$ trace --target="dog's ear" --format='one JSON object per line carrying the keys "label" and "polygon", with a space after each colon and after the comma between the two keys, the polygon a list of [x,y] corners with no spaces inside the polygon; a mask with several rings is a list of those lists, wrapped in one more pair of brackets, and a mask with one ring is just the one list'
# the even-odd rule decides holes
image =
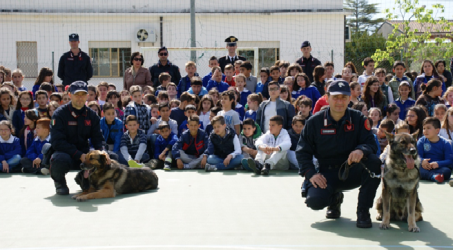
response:
{"label": "dog's ear", "polygon": [[414,140],[417,141],[419,132],[419,130],[416,131],[412,134],[411,135]]}
{"label": "dog's ear", "polygon": [[384,131],[387,139],[389,143],[393,142],[394,140],[395,135],[391,133],[389,133],[386,131]]}

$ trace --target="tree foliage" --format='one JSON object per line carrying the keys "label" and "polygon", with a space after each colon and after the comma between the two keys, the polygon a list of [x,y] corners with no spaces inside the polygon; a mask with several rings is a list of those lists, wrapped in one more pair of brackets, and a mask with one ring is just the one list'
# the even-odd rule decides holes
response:
{"label": "tree foliage", "polygon": [[385,21],[383,18],[373,19],[373,15],[378,13],[377,6],[379,4],[369,4],[367,0],[345,0],[344,5],[344,10],[352,13],[352,15],[347,18],[347,24],[353,32],[357,33],[365,31],[374,31],[378,25]]}
{"label": "tree foliage", "polygon": [[370,35],[368,32],[360,32],[356,33],[352,33],[351,38],[351,42],[345,43],[345,62],[352,61],[356,67],[360,74],[364,69],[362,63],[366,57],[370,57],[375,51],[379,49],[381,50],[385,49],[386,39],[379,34],[375,33]]}
{"label": "tree foliage", "polygon": [[[441,38],[441,37],[432,38],[432,32],[443,32],[451,30],[451,23],[442,17],[437,17],[437,14],[445,12],[445,7],[440,4],[434,4],[430,10],[425,6],[419,6],[419,0],[396,0],[395,6],[392,10],[388,9],[385,10],[387,20],[400,20],[401,22],[393,25],[394,28],[387,40],[385,49],[377,49],[372,57],[377,62],[382,62],[388,60],[392,65],[396,58],[404,61],[406,65],[417,64],[421,61],[427,59],[435,60],[453,56],[453,49],[448,37]],[[411,29],[409,25],[411,21],[419,24],[420,29]]]}

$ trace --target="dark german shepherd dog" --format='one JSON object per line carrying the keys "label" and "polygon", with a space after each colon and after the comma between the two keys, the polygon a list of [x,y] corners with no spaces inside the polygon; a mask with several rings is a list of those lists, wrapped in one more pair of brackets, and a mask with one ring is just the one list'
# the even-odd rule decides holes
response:
{"label": "dark german shepherd dog", "polygon": [[148,167],[138,168],[132,168],[126,167],[111,159],[111,165],[106,164],[107,158],[106,153],[96,150],[87,153],[85,162],[80,165],[82,170],[78,173],[75,179],[77,183],[81,186],[83,192],[72,197],[78,201],[84,201],[89,199],[108,198],[114,197],[118,194],[131,193],[139,192],[152,189],[156,189],[158,185],[158,178],[154,171]]}
{"label": "dark german shepherd dog", "polygon": [[421,230],[416,226],[416,221],[421,221],[423,208],[419,200],[417,191],[420,178],[419,173],[420,159],[417,152],[416,142],[418,131],[410,135],[405,133],[396,135],[385,133],[389,143],[390,151],[386,159],[384,172],[382,193],[376,204],[378,213],[377,220],[382,220],[380,227],[382,229],[390,229],[390,220],[403,220],[407,219],[409,232],[418,232]]}

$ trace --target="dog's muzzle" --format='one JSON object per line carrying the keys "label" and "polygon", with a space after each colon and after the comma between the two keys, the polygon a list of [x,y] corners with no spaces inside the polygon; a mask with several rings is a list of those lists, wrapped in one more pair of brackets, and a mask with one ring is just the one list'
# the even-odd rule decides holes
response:
{"label": "dog's muzzle", "polygon": [[88,168],[83,162],[82,164],[81,162],[80,167],[84,172],[83,174],[84,178],[89,178],[90,173],[95,169],[93,168]]}

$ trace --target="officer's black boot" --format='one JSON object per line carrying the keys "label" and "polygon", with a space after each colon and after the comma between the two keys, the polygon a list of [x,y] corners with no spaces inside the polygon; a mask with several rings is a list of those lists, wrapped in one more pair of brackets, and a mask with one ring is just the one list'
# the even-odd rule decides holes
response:
{"label": "officer's black boot", "polygon": [[306,193],[307,186],[309,181],[306,179],[304,179],[304,180],[301,187],[301,196],[304,198],[306,198],[307,192]]}
{"label": "officer's black boot", "polygon": [[331,219],[336,219],[340,217],[341,215],[341,205],[343,201],[344,196],[342,192],[335,193],[331,204],[327,207],[326,218]]}
{"label": "officer's black boot", "polygon": [[265,163],[263,168],[261,170],[261,174],[264,175],[268,175],[271,167],[270,164],[266,163]]}
{"label": "officer's black boot", "polygon": [[68,195],[69,193],[69,189],[66,183],[65,177],[63,174],[62,176],[58,176],[58,178],[53,177],[56,190],[56,194],[61,195]]}
{"label": "officer's black boot", "polygon": [[356,226],[359,228],[370,228],[372,227],[371,216],[370,218],[369,208],[358,208],[357,211],[357,222]]}

